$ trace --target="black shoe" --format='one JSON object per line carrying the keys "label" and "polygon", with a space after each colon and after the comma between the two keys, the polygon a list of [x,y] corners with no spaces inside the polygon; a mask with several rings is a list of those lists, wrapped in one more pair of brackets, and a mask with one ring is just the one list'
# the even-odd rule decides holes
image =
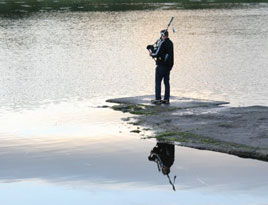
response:
{"label": "black shoe", "polygon": [[161,104],[161,100],[151,100],[152,105],[153,104],[160,105]]}
{"label": "black shoe", "polygon": [[164,104],[170,104],[169,100],[161,100],[161,103]]}

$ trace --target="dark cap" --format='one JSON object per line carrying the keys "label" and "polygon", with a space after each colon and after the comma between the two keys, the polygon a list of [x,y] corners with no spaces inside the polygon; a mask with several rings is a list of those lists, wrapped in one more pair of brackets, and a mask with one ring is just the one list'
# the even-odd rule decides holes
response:
{"label": "dark cap", "polygon": [[169,35],[167,30],[165,29],[166,30],[161,30],[161,36],[165,36],[168,37],[168,35]]}

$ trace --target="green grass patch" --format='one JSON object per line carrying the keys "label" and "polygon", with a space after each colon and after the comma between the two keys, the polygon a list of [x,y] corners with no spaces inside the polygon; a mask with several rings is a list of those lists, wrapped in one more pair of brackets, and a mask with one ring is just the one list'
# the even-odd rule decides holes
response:
{"label": "green grass patch", "polygon": [[40,1],[34,0],[25,0],[21,1],[15,0],[1,0],[0,10],[0,14],[21,14],[25,15],[30,12],[57,11],[76,11],[80,12],[97,11],[119,11],[142,10],[150,10],[161,9],[161,8],[174,10],[181,9],[220,9],[239,8],[245,6],[244,4],[268,3],[268,0],[213,0],[215,1],[207,0],[200,0],[196,1],[190,0],[56,0],[44,0]]}
{"label": "green grass patch", "polygon": [[116,105],[112,106],[112,109],[119,111],[126,112],[137,115],[152,115],[164,112],[169,112],[174,111],[179,109],[181,108],[162,106],[151,106],[147,105],[131,104],[118,104],[120,105]]}
{"label": "green grass patch", "polygon": [[156,139],[163,140],[167,140],[173,142],[192,143],[197,144],[208,145],[212,145],[231,148],[241,148],[245,150],[254,150],[254,148],[245,145],[228,142],[215,139],[198,135],[189,132],[185,132],[179,131],[181,132],[164,132],[159,134],[155,136]]}

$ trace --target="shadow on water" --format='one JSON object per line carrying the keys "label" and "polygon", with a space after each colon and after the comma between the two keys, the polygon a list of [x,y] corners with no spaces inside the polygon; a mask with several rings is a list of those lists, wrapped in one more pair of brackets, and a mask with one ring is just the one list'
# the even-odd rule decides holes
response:
{"label": "shadow on water", "polygon": [[228,8],[241,7],[250,5],[254,5],[258,3],[268,3],[268,0],[175,0],[171,1],[159,0],[116,0],[74,0],[22,0],[20,1],[16,0],[0,0],[0,15],[17,14],[25,14],[33,12],[54,11],[117,11],[140,10],[169,9],[207,9]]}
{"label": "shadow on water", "polygon": [[175,184],[176,174],[174,177],[172,182],[169,175],[170,173],[170,169],[174,162],[175,158],[175,146],[172,144],[157,142],[156,146],[152,149],[149,156],[148,155],[148,160],[156,162],[157,166],[159,172],[162,172],[163,175],[167,176],[168,180],[171,185],[173,190],[176,191]]}

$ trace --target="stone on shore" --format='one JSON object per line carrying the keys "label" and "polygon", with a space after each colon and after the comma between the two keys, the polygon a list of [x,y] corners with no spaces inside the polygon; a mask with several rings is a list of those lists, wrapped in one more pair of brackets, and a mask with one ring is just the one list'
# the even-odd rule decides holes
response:
{"label": "stone on shore", "polygon": [[242,157],[253,158],[268,161],[268,107],[261,106],[241,107],[231,107],[221,106],[229,103],[226,102],[196,99],[180,97],[171,97],[171,105],[153,105],[149,102],[154,96],[139,96],[135,97],[131,97],[112,99],[106,101],[116,103],[120,104],[115,106],[114,109],[137,114],[136,118],[143,126],[152,128],[156,133],[154,137],[160,140],[165,140],[175,142],[179,142],[181,146],[184,146],[221,152],[232,154]]}
{"label": "stone on shore", "polygon": [[[173,107],[181,108],[198,107],[208,107],[221,105],[228,104],[228,102],[220,101],[216,101],[197,99],[192,98],[180,97],[172,96],[170,100],[172,103],[168,106]],[[151,100],[155,98],[154,97],[153,95],[144,95],[146,96],[141,96],[129,97],[110,99],[106,101],[108,102],[125,104],[146,105],[154,106],[154,104],[151,104]]]}

